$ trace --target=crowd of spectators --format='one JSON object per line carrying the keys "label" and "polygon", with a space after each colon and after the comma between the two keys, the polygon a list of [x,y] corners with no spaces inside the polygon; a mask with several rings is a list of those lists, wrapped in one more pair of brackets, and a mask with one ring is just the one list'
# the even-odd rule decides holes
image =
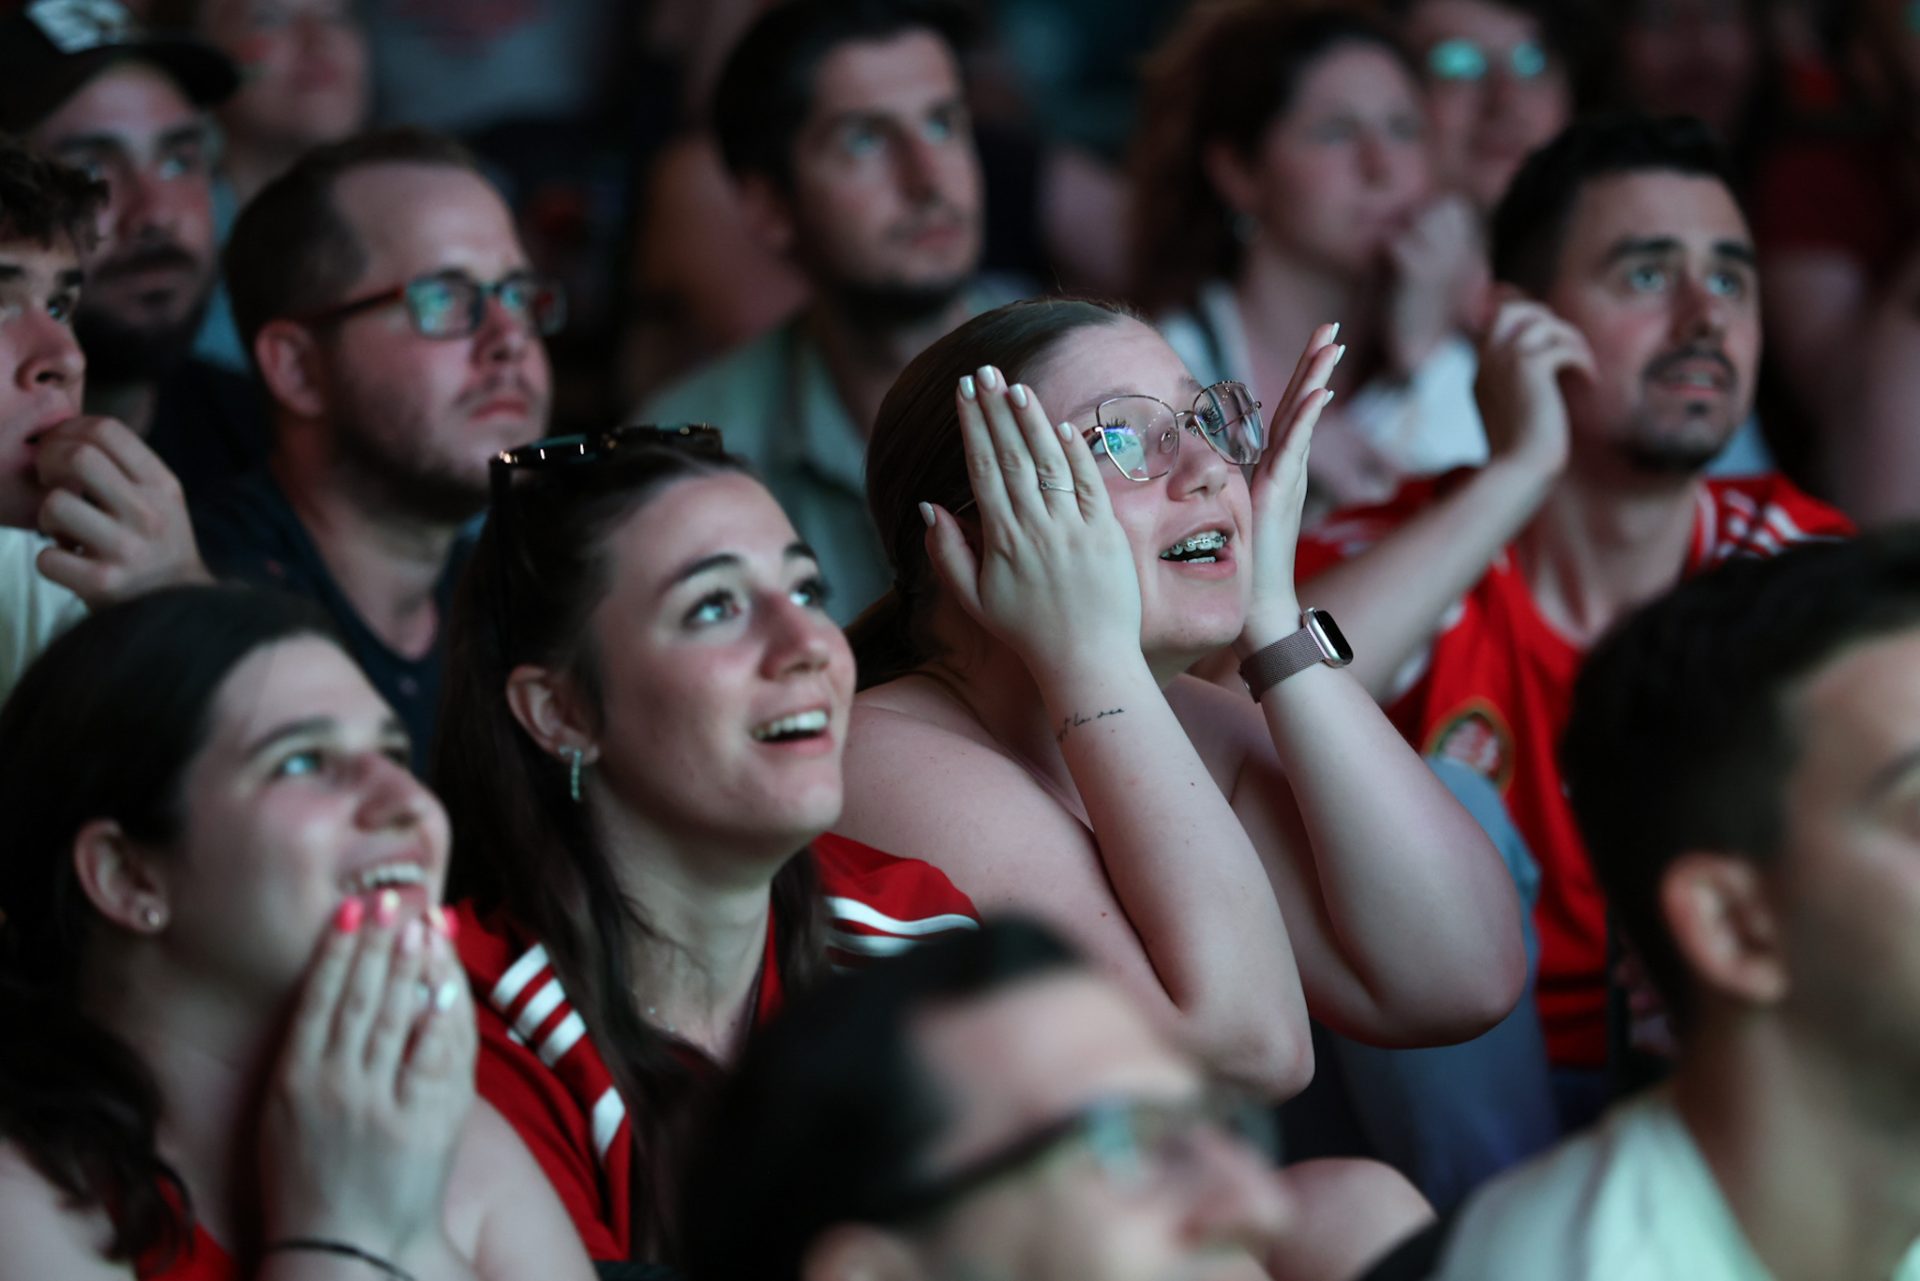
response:
{"label": "crowd of spectators", "polygon": [[1920,523],[1920,5],[1882,0],[0,0],[0,813],[0,1279],[775,1281],[1920,1281]]}

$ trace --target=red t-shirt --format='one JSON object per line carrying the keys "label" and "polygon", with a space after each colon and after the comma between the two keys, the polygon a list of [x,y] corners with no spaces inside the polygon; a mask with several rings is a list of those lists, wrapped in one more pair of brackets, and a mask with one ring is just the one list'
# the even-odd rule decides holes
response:
{"label": "red t-shirt", "polygon": [[[574,1011],[541,945],[499,914],[481,920],[468,904],[461,904],[459,951],[475,993],[481,1041],[478,1068],[478,1092],[514,1125],[564,1202],[593,1260],[627,1260],[633,1247],[630,1202],[633,1150],[627,1108],[580,1015]],[[897,858],[840,836],[825,835],[812,844],[829,921],[829,959],[838,967],[854,966],[940,935],[978,925],[974,905],[936,867],[918,860]],[[771,919],[754,1020],[761,1023],[778,1011],[781,988]]]}
{"label": "red t-shirt", "polygon": [[192,1240],[170,1267],[162,1268],[155,1262],[143,1259],[136,1267],[136,1274],[140,1281],[241,1281],[240,1273],[233,1260],[221,1246],[196,1222],[193,1227]]}
{"label": "red t-shirt", "polygon": [[[1425,755],[1451,758],[1479,771],[1498,787],[1543,873],[1535,918],[1541,945],[1536,995],[1552,1061],[1565,1066],[1600,1067],[1606,1059],[1606,911],[1558,774],[1557,752],[1583,651],[1553,630],[1540,615],[1508,549],[1496,557],[1485,576],[1442,618],[1440,631],[1406,678],[1412,685],[1390,703],[1386,712],[1409,741]],[[1849,520],[1775,475],[1700,482],[1687,575],[1737,555],[1771,555],[1798,541],[1851,534]],[[1459,472],[1409,485],[1385,505],[1335,515],[1300,540],[1297,578],[1302,582],[1369,547],[1467,474]]]}

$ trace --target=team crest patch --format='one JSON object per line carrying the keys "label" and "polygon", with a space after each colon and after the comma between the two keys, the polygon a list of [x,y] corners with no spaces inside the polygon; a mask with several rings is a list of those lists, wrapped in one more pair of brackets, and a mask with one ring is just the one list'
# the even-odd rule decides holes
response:
{"label": "team crest patch", "polygon": [[1514,736],[1498,709],[1483,699],[1473,699],[1440,721],[1428,740],[1424,751],[1427,756],[1454,761],[1481,774],[1503,791],[1514,771]]}

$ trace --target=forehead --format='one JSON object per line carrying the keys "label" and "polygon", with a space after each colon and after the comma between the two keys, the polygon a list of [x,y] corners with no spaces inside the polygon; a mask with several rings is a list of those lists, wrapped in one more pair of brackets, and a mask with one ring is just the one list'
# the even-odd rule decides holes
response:
{"label": "forehead", "polygon": [[1200,388],[1181,360],[1154,329],[1129,317],[1116,317],[1112,322],[1083,325],[1064,336],[1026,378],[1054,419],[1065,419],[1078,423],[1090,420],[1098,401],[1117,395],[1142,394],[1156,397],[1184,410]]}
{"label": "forehead", "polygon": [[7,239],[5,229],[0,226],[0,284],[12,279],[23,279],[36,284],[58,283],[65,277],[79,270],[79,256],[77,247],[65,231],[56,229],[47,243],[29,239]]}
{"label": "forehead", "polygon": [[1563,260],[1572,265],[1587,262],[1627,238],[1672,238],[1693,247],[1726,242],[1749,244],[1751,237],[1745,218],[1724,183],[1714,177],[1666,171],[1641,171],[1601,176],[1584,183],[1571,208],[1563,241]]}
{"label": "forehead", "polygon": [[740,472],[694,475],[668,484],[628,517],[615,533],[619,585],[648,591],[673,575],[691,559],[729,553],[748,563],[782,559],[799,537],[784,510],[760,482]]}
{"label": "forehead", "polygon": [[115,63],[89,80],[31,132],[37,143],[51,149],[81,135],[100,135],[136,141],[197,121],[201,115],[170,77],[148,64],[130,61]]}
{"label": "forehead", "polygon": [[392,714],[351,659],[335,643],[315,636],[301,636],[261,646],[236,665],[220,688],[214,704],[208,753],[231,759],[268,732],[291,721],[322,717],[338,721],[363,720],[384,722]]}
{"label": "forehead", "polygon": [[960,93],[959,69],[952,50],[941,36],[926,30],[912,30],[881,40],[853,41],[836,46],[821,59],[813,75],[810,123],[823,123],[848,114],[910,112],[919,107],[954,98]]}
{"label": "forehead", "polygon": [[1802,741],[1794,776],[1797,783],[1846,780],[1863,781],[1893,760],[1920,747],[1920,626],[1848,647],[1801,681],[1786,699],[1786,707]]}
{"label": "forehead", "polygon": [[1316,60],[1301,80],[1293,107],[1311,110],[1379,99],[1384,91],[1397,99],[1413,100],[1418,90],[1399,57],[1379,46],[1358,41],[1348,41],[1330,48]]}
{"label": "forehead", "polygon": [[1159,1037],[1126,997],[1110,983],[1082,971],[1020,981],[983,997],[934,1008],[914,1022],[915,1047],[952,1114],[936,1163],[959,1163],[1100,1099],[1116,1097],[1183,1097],[1198,1089],[1201,1079],[1193,1064]]}
{"label": "forehead", "polygon": [[402,278],[443,269],[463,269],[486,279],[526,262],[506,203],[482,177],[472,171],[449,165],[387,163],[360,167],[340,176],[331,197],[338,212],[353,228],[369,258],[365,278],[382,280]]}
{"label": "forehead", "polygon": [[1500,44],[1539,39],[1539,23],[1529,14],[1489,0],[1424,0],[1413,8],[1407,19],[1407,33],[1415,44],[1425,44],[1438,39],[1465,37]]}

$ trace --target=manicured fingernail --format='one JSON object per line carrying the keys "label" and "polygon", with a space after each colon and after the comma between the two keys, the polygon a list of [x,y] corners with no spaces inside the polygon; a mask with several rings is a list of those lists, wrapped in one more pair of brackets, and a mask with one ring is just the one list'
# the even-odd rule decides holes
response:
{"label": "manicured fingernail", "polygon": [[414,986],[414,999],[413,1004],[416,1012],[424,1010],[434,1001],[434,989],[430,984],[423,982],[417,982]]}
{"label": "manicured fingernail", "polygon": [[383,928],[393,925],[397,919],[400,899],[397,891],[390,888],[381,891],[376,901],[375,912],[375,923]]}
{"label": "manicured fingernail", "polygon": [[1074,431],[1073,425],[1066,421],[1061,421],[1056,426],[1056,431],[1060,440],[1064,443],[1072,441]]}
{"label": "manicured fingernail", "polygon": [[1328,341],[1331,342],[1336,339],[1340,330],[1340,322],[1334,322],[1328,337]]}
{"label": "manicured fingernail", "polygon": [[418,917],[408,922],[402,933],[400,940],[400,948],[403,953],[414,953],[420,949],[425,939],[425,928],[423,923]]}
{"label": "manicured fingernail", "polygon": [[1347,349],[1346,345],[1342,344],[1337,346],[1333,364],[1337,366],[1344,357]]}
{"label": "manicured fingernail", "polygon": [[434,1008],[442,1013],[452,1009],[458,998],[459,992],[458,980],[448,979],[441,983],[434,993]]}
{"label": "manicured fingernail", "polygon": [[1323,406],[1331,401],[1336,394],[1332,388],[1324,388]]}
{"label": "manicured fingernail", "polygon": [[360,899],[356,897],[346,899],[340,904],[334,919],[334,928],[338,933],[349,934],[358,931],[364,916],[364,905]]}
{"label": "manicured fingernail", "polygon": [[1023,384],[1014,384],[1010,390],[1009,397],[1018,408],[1026,408],[1029,403],[1029,396],[1027,390]]}
{"label": "manicured fingernail", "polygon": [[460,928],[459,919],[453,907],[441,907],[433,916],[433,920],[441,935],[450,941],[457,940]]}
{"label": "manicured fingernail", "polygon": [[936,523],[936,516],[931,504],[923,501],[918,504],[918,509],[923,521],[928,528],[933,528]]}
{"label": "manicured fingernail", "polygon": [[973,376],[969,375],[960,377],[959,388],[963,397],[970,400],[976,399],[976,390]]}
{"label": "manicured fingernail", "polygon": [[988,390],[995,390],[999,385],[999,373],[993,366],[984,366],[979,371],[979,383],[982,388]]}

